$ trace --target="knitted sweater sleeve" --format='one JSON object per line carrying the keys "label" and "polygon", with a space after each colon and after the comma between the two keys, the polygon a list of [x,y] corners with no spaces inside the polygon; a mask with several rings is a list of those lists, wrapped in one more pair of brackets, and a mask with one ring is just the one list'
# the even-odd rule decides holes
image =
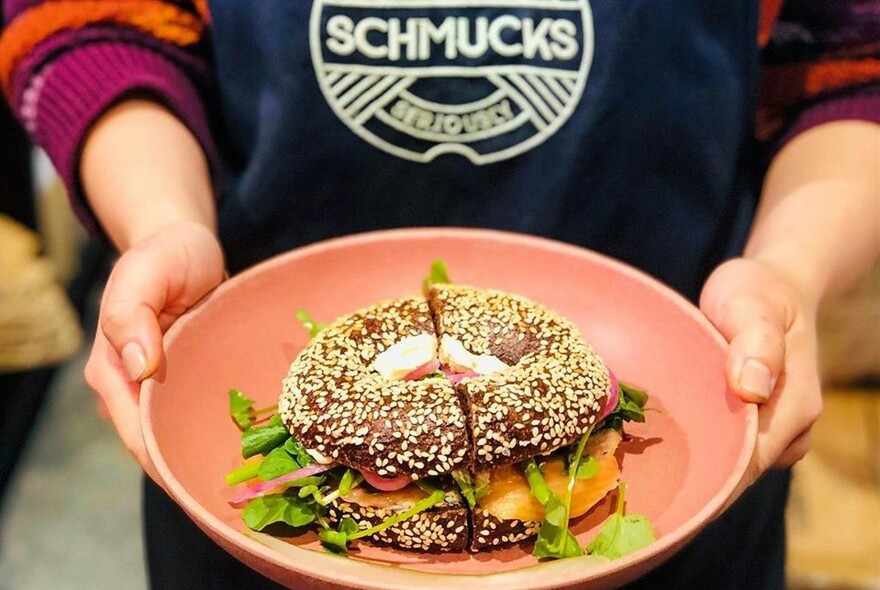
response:
{"label": "knitted sweater sleeve", "polygon": [[162,103],[184,122],[198,140],[208,157],[216,185],[217,159],[203,98],[209,90],[211,77],[204,34],[208,16],[203,3],[150,0],[2,0],[4,27],[0,41],[0,81],[4,94],[33,140],[46,151],[67,187],[74,210],[84,225],[96,234],[100,228],[83,195],[78,174],[78,161],[84,137],[95,120],[114,103],[133,94],[149,97]]}
{"label": "knitted sweater sleeve", "polygon": [[762,46],[763,73],[760,86],[757,127],[757,137],[778,149],[797,135],[822,123],[840,120],[859,120],[880,123],[880,3],[873,0],[763,0],[760,39]]}

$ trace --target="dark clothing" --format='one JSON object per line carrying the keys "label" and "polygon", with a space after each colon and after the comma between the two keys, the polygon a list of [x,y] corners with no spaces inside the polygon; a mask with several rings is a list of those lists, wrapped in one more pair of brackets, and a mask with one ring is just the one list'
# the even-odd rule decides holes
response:
{"label": "dark clothing", "polygon": [[[694,300],[711,268],[740,249],[756,202],[750,156],[758,63],[756,2],[677,3],[592,1],[588,11],[521,8],[344,9],[329,3],[264,0],[258,4],[233,1],[212,2],[212,26],[220,102],[215,109],[224,178],[219,222],[230,265],[236,270],[295,246],[346,233],[393,227],[445,225],[491,227],[555,238],[596,249],[642,268]],[[481,17],[492,23],[508,16],[517,24],[501,32],[508,45],[524,42],[523,22],[562,21],[575,30],[576,54],[562,52],[504,57],[487,42],[482,54],[446,56],[443,43],[410,57],[401,37],[372,30],[367,38],[371,45],[399,49],[399,59],[368,58],[352,46],[333,52],[340,22],[355,24],[371,17],[379,30],[394,18],[404,30],[428,20],[440,27],[449,17],[470,23],[470,41],[479,37],[477,22]],[[455,110],[477,115],[492,95],[489,106],[508,101],[509,114],[526,122],[488,139],[465,141],[466,127],[456,136]],[[390,89],[371,102],[357,102],[385,83]],[[360,118],[380,104],[384,105],[362,123]],[[583,0],[558,4],[587,7]]]}
{"label": "dark clothing", "polygon": [[[784,590],[785,530],[784,515],[791,470],[776,470],[767,473],[739,499],[733,507],[708,527],[691,543],[669,561],[639,580],[627,586],[627,590]],[[145,478],[144,492],[145,536],[151,587],[155,590],[172,590],[206,588],[218,590],[275,590],[283,587],[255,573],[223,550],[200,531],[177,505],[152,481]]]}

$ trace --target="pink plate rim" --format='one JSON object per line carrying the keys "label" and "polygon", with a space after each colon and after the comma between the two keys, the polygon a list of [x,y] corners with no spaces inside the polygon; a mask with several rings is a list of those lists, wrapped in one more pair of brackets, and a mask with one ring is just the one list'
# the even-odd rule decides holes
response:
{"label": "pink plate rim", "polygon": [[[152,429],[151,398],[156,381],[148,378],[141,386],[140,418],[147,453],[163,481],[164,488],[203,528],[280,569],[292,569],[317,580],[372,590],[408,590],[412,588],[450,588],[478,582],[482,588],[511,590],[515,588],[542,590],[578,583],[595,576],[598,571],[593,567],[582,567],[596,560],[588,556],[543,563],[508,571],[486,574],[449,574],[423,572],[354,559],[347,559],[290,545],[266,535],[244,533],[225,523],[196,501],[174,476],[162,455]],[[541,237],[498,230],[455,227],[431,227],[379,230],[332,238],[295,249],[266,260],[227,280],[196,306],[196,310],[211,299],[237,286],[252,274],[286,264],[292,259],[312,255],[318,252],[378,241],[403,241],[413,239],[467,239],[498,240],[540,248],[550,253],[563,253],[591,259],[662,292],[677,306],[705,328],[719,345],[726,348],[727,343],[709,320],[682,296],[657,279],[625,263],[579,246]],[[685,522],[642,550],[603,565],[600,572],[602,578],[675,548],[694,534],[725,507],[745,474],[756,445],[758,426],[757,407],[746,403],[746,425],[745,440],[734,468],[712,500]],[[166,335],[166,347],[186,327],[192,315],[192,309],[171,326]]]}

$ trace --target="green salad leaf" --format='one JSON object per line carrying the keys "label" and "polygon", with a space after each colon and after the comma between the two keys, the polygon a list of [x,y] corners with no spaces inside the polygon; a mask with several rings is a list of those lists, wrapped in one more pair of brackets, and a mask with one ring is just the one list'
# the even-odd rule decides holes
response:
{"label": "green salad leaf", "polygon": [[343,497],[349,494],[354,486],[358,473],[354,470],[347,467],[340,481],[338,487],[339,496]]}
{"label": "green salad leaf", "polygon": [[309,313],[304,310],[300,309],[296,311],[296,318],[307,331],[312,339],[325,328],[329,324],[316,322]]}
{"label": "green salad leaf", "polygon": [[233,388],[228,391],[229,400],[230,414],[241,431],[245,430],[251,426],[256,417],[253,405],[254,401],[240,391]]}
{"label": "green salad leaf", "polygon": [[578,473],[582,471],[586,474],[589,470],[589,461],[581,462],[585,445],[593,429],[589,428],[581,437],[570,458],[570,466],[565,496],[562,500],[547,485],[534,459],[527,461],[525,467],[525,474],[535,496],[545,508],[545,518],[539,531],[533,554],[539,558],[563,558],[583,555],[584,551],[568,528],[572,495]]}
{"label": "green salad leaf", "polygon": [[567,504],[550,489],[545,480],[536,461],[532,458],[523,462],[524,473],[530,486],[532,493],[544,507],[545,517],[536,539],[533,555],[538,558],[562,558],[583,555],[583,550],[568,528],[569,514]]}
{"label": "green salad leaf", "polygon": [[624,422],[637,422],[641,423],[645,422],[645,412],[649,410],[646,406],[648,399],[648,393],[620,382],[619,387],[620,393],[616,408],[595,428],[598,430],[605,428],[613,428],[622,432]]}
{"label": "green salad leaf", "polygon": [[328,552],[343,555],[348,554],[348,543],[353,534],[357,532],[359,527],[356,521],[349,517],[345,517],[340,522],[337,529],[327,528],[320,531],[319,536],[323,546]]}
{"label": "green salad leaf", "polygon": [[282,493],[284,494],[273,494],[255,498],[246,505],[242,512],[242,519],[249,528],[259,531],[272,524],[282,522],[294,527],[301,527],[313,523],[317,516],[317,510],[314,501],[310,498],[301,498],[296,494]]}
{"label": "green salad leaf", "polygon": [[[599,468],[599,462],[593,457],[589,455],[585,456],[582,456],[579,462],[575,468],[575,476],[577,480],[584,480],[592,478],[598,474]],[[573,465],[571,459],[569,462],[569,470],[571,470]]]}
{"label": "green salad leaf", "polygon": [[293,472],[303,467],[296,459],[289,454],[284,445],[273,449],[268,453],[263,461],[259,464],[258,471],[258,477],[265,482]]}
{"label": "green salad leaf", "polygon": [[304,498],[308,496],[312,496],[320,492],[319,484],[306,484],[299,488],[298,495],[300,498]]}
{"label": "green salad leaf", "polygon": [[552,491],[546,483],[540,470],[534,458],[530,458],[522,463],[524,473],[530,486],[531,492],[545,508],[551,496],[554,495]]}
{"label": "green salad leaf", "polygon": [[248,458],[260,454],[267,455],[270,451],[279,446],[283,445],[290,436],[285,426],[282,422],[280,415],[274,414],[265,425],[259,426],[252,426],[243,431],[241,435],[241,442],[242,458]]}
{"label": "green salad leaf", "polygon": [[563,558],[583,555],[584,551],[568,528],[568,509],[560,498],[552,492],[545,507],[545,517],[536,540],[533,555],[538,558]]}
{"label": "green salad leaf", "polygon": [[300,467],[304,467],[315,462],[313,458],[307,452],[305,448],[297,439],[292,436],[285,441],[284,448],[287,453],[291,455],[292,457]]}
{"label": "green salad leaf", "polygon": [[470,472],[466,469],[459,469],[452,471],[451,475],[458,486],[469,507],[473,510],[477,500],[472,477]]}
{"label": "green salad leaf", "polygon": [[614,559],[627,555],[651,544],[655,539],[653,528],[645,516],[641,515],[624,515],[626,485],[621,483],[619,488],[616,509],[614,514],[608,518],[595,538],[588,546],[588,551],[592,554]]}
{"label": "green salad leaf", "polygon": [[437,284],[448,284],[452,283],[448,273],[447,265],[443,260],[437,259],[432,264],[428,276],[423,280],[422,287],[423,294],[427,296],[432,285]]}

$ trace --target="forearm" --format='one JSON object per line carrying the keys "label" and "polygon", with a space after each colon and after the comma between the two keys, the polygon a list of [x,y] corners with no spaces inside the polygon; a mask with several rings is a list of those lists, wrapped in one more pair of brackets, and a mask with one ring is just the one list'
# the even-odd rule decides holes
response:
{"label": "forearm", "polygon": [[131,99],[111,108],[97,120],[84,140],[80,164],[80,179],[87,199],[93,212],[116,247],[122,251],[162,228],[179,221],[195,221],[215,231],[216,214],[208,161],[198,141],[183,123],[158,103],[141,99]]}
{"label": "forearm", "polygon": [[813,306],[823,298],[844,290],[880,256],[880,126],[872,123],[853,121],[839,121],[818,126],[796,137],[777,154],[767,174],[758,211],[744,256],[770,264],[794,281]]}

